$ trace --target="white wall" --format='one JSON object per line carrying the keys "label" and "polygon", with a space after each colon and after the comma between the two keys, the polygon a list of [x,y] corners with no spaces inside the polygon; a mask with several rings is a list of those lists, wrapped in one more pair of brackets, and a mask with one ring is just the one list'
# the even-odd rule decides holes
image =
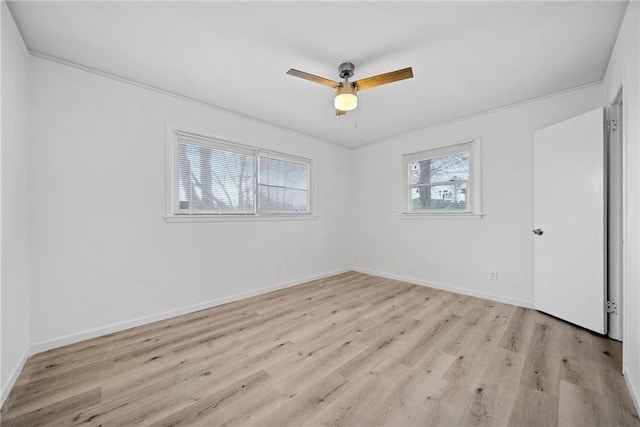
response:
{"label": "white wall", "polygon": [[[352,159],[352,214],[353,265],[360,270],[404,279],[416,283],[430,284],[471,294],[531,307],[533,299],[533,176],[532,151],[533,131],[601,106],[602,86],[596,85],[575,90],[421,131],[355,150]],[[487,215],[480,219],[400,219],[401,155],[473,138],[482,138],[483,212]],[[489,268],[498,270],[498,282],[488,281]]]}
{"label": "white wall", "polygon": [[[348,268],[348,234],[345,208],[348,200],[349,154],[346,149],[286,130],[33,56],[30,65],[31,78],[30,195],[30,272],[32,341],[40,349],[135,324],[135,320],[164,313],[177,314],[180,309],[311,278]],[[165,123],[181,126],[241,143],[311,158],[316,161],[316,219],[309,220],[165,223]],[[276,273],[277,262],[285,267],[283,273]]]}
{"label": "white wall", "polygon": [[1,269],[0,278],[1,348],[0,365],[1,403],[15,380],[24,362],[24,356],[29,344],[27,250],[27,144],[28,55],[25,46],[6,4],[2,2],[1,6],[2,32],[2,116],[0,180],[0,242],[0,261]]}
{"label": "white wall", "polygon": [[623,111],[624,169],[624,194],[625,202],[623,278],[624,285],[623,306],[623,367],[626,379],[636,403],[636,407],[640,410],[640,239],[640,29],[640,2],[630,2],[604,79],[604,104],[612,104],[622,85],[623,89]]}

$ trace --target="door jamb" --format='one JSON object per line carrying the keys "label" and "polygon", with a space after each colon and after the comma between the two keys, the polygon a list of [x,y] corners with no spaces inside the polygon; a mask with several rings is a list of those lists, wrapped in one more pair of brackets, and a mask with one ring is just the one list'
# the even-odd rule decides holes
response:
{"label": "door jamb", "polygon": [[[624,132],[624,94],[623,87],[621,83],[606,108],[608,120],[615,117],[618,121],[617,140],[619,144],[618,158],[613,160],[621,167],[617,172],[610,167],[611,163],[609,159],[611,152],[611,132],[606,132],[607,150],[607,190],[610,191],[609,184],[613,173],[617,173],[620,187],[615,189],[620,199],[618,207],[621,211],[618,216],[619,249],[617,253],[619,259],[611,260],[611,264],[616,263],[619,269],[618,284],[611,283],[609,273],[611,266],[607,254],[607,300],[611,300],[609,290],[611,286],[616,286],[617,301],[613,301],[616,306],[617,315],[607,315],[608,329],[607,336],[622,342],[624,334],[624,293],[626,281],[624,263],[626,252],[626,248],[624,244],[624,235],[627,220],[625,191],[626,171],[625,162],[626,156]],[[610,214],[610,196],[607,195],[607,232],[615,219]],[[611,242],[609,232],[607,238],[607,247]],[[617,115],[613,112],[617,107]]]}

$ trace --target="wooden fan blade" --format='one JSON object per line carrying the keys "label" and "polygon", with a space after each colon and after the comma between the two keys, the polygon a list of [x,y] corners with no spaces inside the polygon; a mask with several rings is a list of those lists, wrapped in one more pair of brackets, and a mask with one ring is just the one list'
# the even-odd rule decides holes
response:
{"label": "wooden fan blade", "polygon": [[317,83],[330,87],[335,89],[340,83],[325,78],[308,73],[294,69],[289,69],[286,74],[297,77],[301,78]]}
{"label": "wooden fan blade", "polygon": [[347,114],[347,111],[344,111],[336,109],[335,112],[336,110],[336,116],[345,115]]}
{"label": "wooden fan blade", "polygon": [[413,72],[411,67],[406,68],[378,75],[366,78],[353,82],[356,86],[358,91],[359,91],[386,84],[414,77],[413,76]]}

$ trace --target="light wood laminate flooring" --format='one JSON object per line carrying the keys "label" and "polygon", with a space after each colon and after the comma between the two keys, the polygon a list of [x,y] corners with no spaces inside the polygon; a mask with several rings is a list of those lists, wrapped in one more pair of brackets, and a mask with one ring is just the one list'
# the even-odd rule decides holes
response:
{"label": "light wood laminate flooring", "polygon": [[30,357],[1,412],[1,426],[63,425],[68,426],[188,425],[283,426],[442,426],[487,425],[537,426],[640,425],[621,371],[621,343],[585,331],[537,311],[352,272],[85,341]]}

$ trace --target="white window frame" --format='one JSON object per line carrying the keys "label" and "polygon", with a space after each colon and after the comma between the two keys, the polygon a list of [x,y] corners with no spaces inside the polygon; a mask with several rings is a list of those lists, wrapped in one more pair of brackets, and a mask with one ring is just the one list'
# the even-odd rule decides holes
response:
{"label": "white window frame", "polygon": [[[481,138],[459,142],[422,151],[404,154],[402,158],[402,169],[400,207],[400,214],[402,218],[456,218],[479,219],[484,215],[481,208],[482,189],[481,158]],[[448,156],[464,152],[469,152],[469,178],[467,182],[467,191],[465,197],[467,201],[467,210],[428,210],[412,211],[410,192],[413,186],[410,182],[410,175],[409,164],[412,162]]]}
{"label": "white window frame", "polygon": [[[167,124],[167,176],[166,180],[167,192],[167,205],[165,218],[167,222],[194,222],[250,220],[279,220],[312,219],[318,218],[313,214],[315,192],[313,175],[315,171],[313,159],[270,150],[263,150],[250,146],[229,141],[219,137],[215,137],[173,126]],[[179,178],[179,134],[186,135],[194,138],[194,145],[216,148],[241,154],[248,154],[254,156],[253,199],[254,208],[253,212],[243,213],[191,213],[180,209],[178,192]],[[307,166],[308,175],[307,202],[308,210],[296,212],[288,211],[268,211],[260,212],[258,207],[259,175],[259,166],[261,157],[285,161]]]}

